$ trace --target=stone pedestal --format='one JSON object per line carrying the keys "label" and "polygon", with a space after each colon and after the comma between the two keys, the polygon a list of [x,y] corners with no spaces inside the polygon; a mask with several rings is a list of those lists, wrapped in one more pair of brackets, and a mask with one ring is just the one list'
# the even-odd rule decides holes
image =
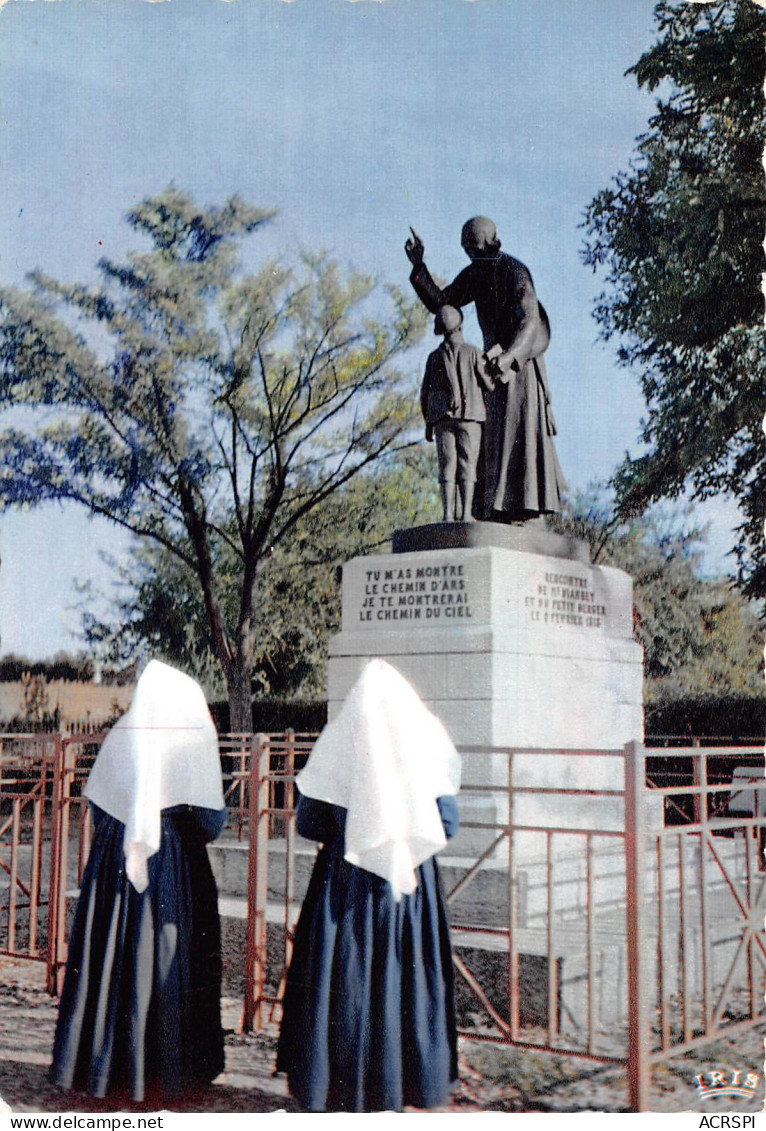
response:
{"label": "stone pedestal", "polygon": [[[628,741],[643,739],[642,651],[632,635],[632,582],[627,573],[590,564],[586,544],[548,533],[539,521],[512,527],[489,523],[437,524],[395,534],[393,553],[353,559],[344,566],[342,631],[331,640],[327,691],[332,718],[369,657],[382,657],[399,670],[444,723],[457,746],[520,748],[528,753],[514,755],[513,773],[515,786],[623,790],[622,757],[535,755],[534,750],[620,750]],[[513,819],[526,825],[605,829],[623,828],[622,798],[525,795]],[[503,755],[469,754],[464,757],[464,781],[484,786],[505,786],[508,760]],[[497,794],[464,799],[464,818],[501,817]]]}

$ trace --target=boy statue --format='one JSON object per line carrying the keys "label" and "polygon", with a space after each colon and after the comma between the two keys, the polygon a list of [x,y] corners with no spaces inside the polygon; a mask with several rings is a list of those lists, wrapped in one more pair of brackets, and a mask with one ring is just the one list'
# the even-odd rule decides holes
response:
{"label": "boy statue", "polygon": [[421,408],[426,425],[426,440],[436,439],[439,476],[443,507],[443,522],[472,521],[473,498],[482,439],[483,423],[486,419],[484,391],[494,388],[494,382],[487,372],[480,350],[464,341],[462,333],[463,312],[452,306],[444,305],[436,313],[433,333],[443,335],[444,341],[427,359],[421,391]]}

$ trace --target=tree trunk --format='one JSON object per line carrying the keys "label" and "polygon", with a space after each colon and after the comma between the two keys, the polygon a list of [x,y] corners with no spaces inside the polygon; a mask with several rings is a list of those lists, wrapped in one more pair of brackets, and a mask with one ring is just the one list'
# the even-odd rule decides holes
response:
{"label": "tree trunk", "polygon": [[230,729],[232,733],[251,733],[253,729],[252,706],[252,678],[254,643],[253,626],[254,622],[253,615],[255,591],[257,557],[253,554],[250,560],[246,562],[243,580],[239,622],[230,662],[227,668],[227,684],[230,714]]}
{"label": "tree trunk", "polygon": [[230,721],[229,728],[231,733],[251,733],[253,728],[251,686],[251,675],[250,664],[240,655],[235,655],[232,667],[232,673],[227,685],[229,705]]}

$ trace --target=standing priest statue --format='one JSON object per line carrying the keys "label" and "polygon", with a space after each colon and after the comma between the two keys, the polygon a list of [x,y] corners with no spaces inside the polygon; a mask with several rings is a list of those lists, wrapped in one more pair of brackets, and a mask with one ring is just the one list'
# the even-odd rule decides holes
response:
{"label": "standing priest statue", "polygon": [[433,314],[446,305],[462,308],[473,301],[484,340],[485,356],[495,379],[493,389],[486,394],[487,416],[474,509],[477,518],[501,522],[521,521],[561,510],[561,492],[566,488],[554,446],[555,426],[551,410],[543,355],[549,343],[550,327],[546,312],[538,301],[530,272],[521,262],[504,253],[493,222],[485,217],[475,217],[463,225],[461,243],[471,262],[444,290],[436,285],[424,262],[424,244],[413,230],[404,248],[413,267],[410,280],[420,299]]}

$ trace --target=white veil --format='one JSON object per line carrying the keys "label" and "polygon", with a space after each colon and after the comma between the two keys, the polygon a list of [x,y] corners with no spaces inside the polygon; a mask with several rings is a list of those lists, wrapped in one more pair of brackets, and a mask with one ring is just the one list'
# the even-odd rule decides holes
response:
{"label": "white veil", "polygon": [[124,842],[127,874],[137,891],[144,891],[148,883],[147,860],[160,848],[161,810],[181,803],[219,810],[224,804],[217,735],[202,689],[193,679],[160,661],[151,661],[138,681],[131,704],[106,737],[89,776],[84,793],[95,804],[125,825]]}
{"label": "white veil", "polygon": [[345,860],[391,881],[396,899],[417,887],[415,868],[447,843],[435,798],[459,793],[461,759],[441,722],[428,709],[404,677],[382,659],[370,660],[336,717],[322,732],[303,771],[296,777],[299,790],[307,796],[346,808]]}

